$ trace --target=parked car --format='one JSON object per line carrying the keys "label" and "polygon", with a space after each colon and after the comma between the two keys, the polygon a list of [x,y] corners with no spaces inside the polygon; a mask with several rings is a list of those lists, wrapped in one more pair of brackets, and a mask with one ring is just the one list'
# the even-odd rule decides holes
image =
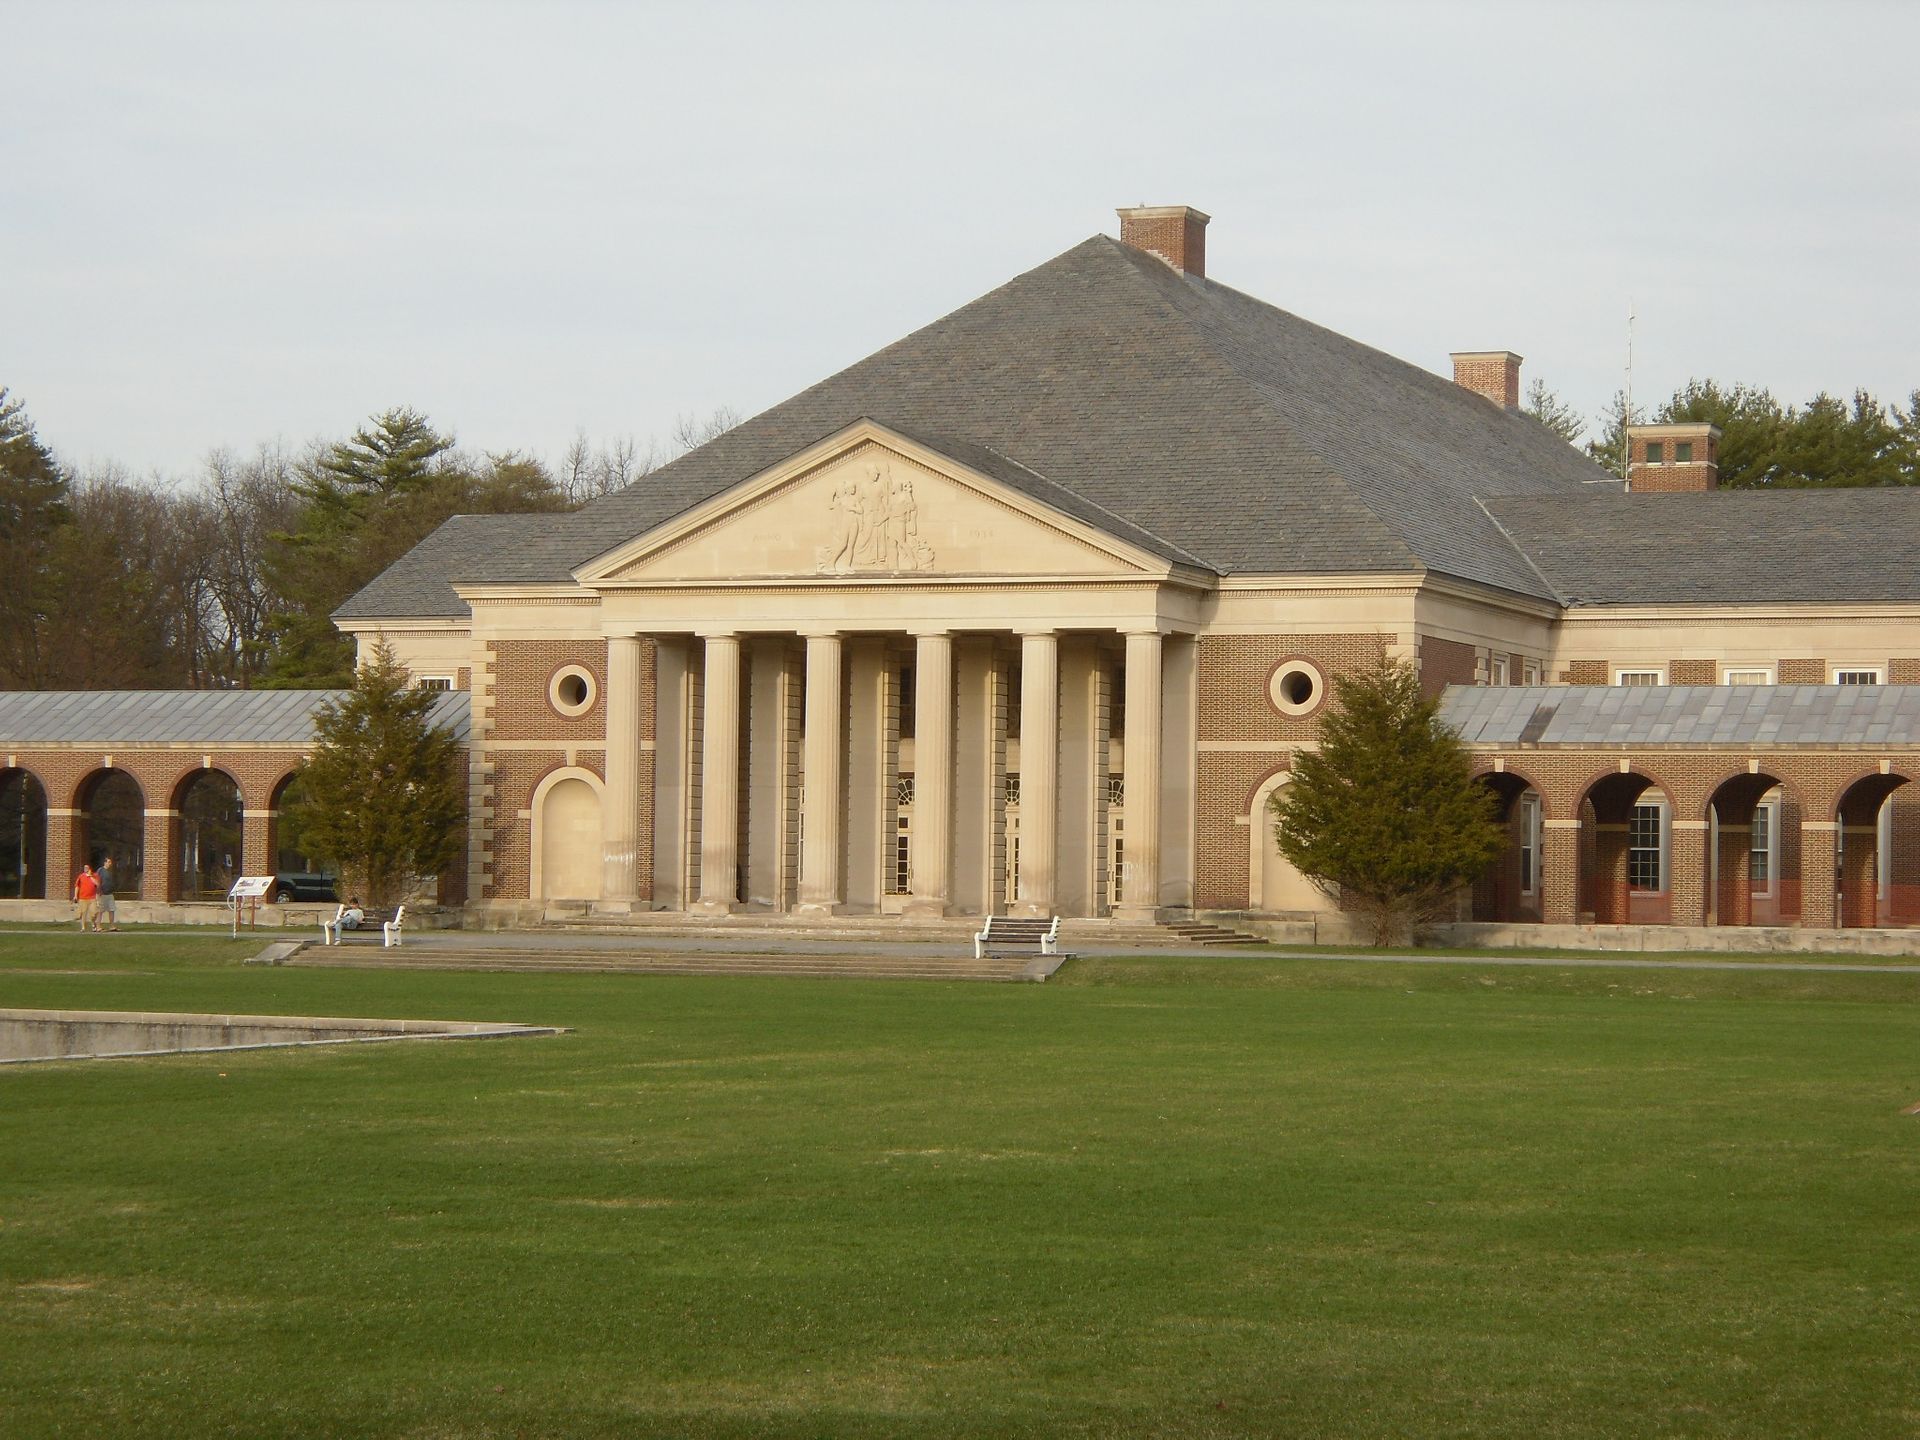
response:
{"label": "parked car", "polygon": [[274,899],[278,903],[303,902],[338,902],[335,877],[313,873],[282,873],[277,876]]}

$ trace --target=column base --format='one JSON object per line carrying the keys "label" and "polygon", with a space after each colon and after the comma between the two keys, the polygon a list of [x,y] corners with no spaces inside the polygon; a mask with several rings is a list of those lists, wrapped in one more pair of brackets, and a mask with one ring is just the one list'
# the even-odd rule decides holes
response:
{"label": "column base", "polygon": [[700,900],[689,906],[689,913],[700,917],[723,917],[733,914],[736,902],[725,900]]}
{"label": "column base", "polygon": [[802,902],[790,912],[797,917],[819,919],[831,918],[845,913],[844,907],[838,902]]}
{"label": "column base", "polygon": [[1131,924],[1159,924],[1168,914],[1164,908],[1152,905],[1123,904],[1111,907],[1110,915],[1113,920]]}
{"label": "column base", "polygon": [[945,899],[912,897],[900,913],[909,918],[944,918],[953,913],[950,905]]}

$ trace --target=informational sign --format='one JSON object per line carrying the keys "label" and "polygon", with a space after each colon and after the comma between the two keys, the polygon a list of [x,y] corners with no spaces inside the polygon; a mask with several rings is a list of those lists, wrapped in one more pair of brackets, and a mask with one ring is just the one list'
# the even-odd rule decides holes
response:
{"label": "informational sign", "polygon": [[233,933],[237,936],[240,927],[243,904],[249,908],[249,925],[257,925],[258,905],[271,891],[277,880],[275,875],[249,877],[243,876],[237,879],[230,890],[227,899],[233,914]]}

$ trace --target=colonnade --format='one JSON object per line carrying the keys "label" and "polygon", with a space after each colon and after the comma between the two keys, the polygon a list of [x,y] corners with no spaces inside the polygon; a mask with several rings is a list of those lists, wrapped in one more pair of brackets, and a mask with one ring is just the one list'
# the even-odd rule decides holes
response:
{"label": "colonnade", "polygon": [[[1190,800],[1167,818],[1161,802],[1170,739],[1191,753],[1192,640],[1151,630],[1097,632],[1054,629],[992,634],[928,628],[893,634],[840,630],[760,632],[718,627],[689,634],[609,638],[601,909],[616,912],[651,905],[720,916],[745,907],[821,915],[888,911],[914,916],[987,913],[1106,914],[1149,920],[1168,904],[1191,903]],[[1124,808],[1126,849],[1117,904],[1107,885],[1112,826]],[[1018,866],[1007,865],[1009,809],[1017,806]],[[900,843],[894,816],[910,806],[910,847]],[[892,884],[900,856],[911,855],[909,884]],[[1017,755],[1017,801],[1009,804],[1009,753]],[[1191,794],[1176,751],[1175,793]],[[1162,869],[1169,829],[1176,874]],[[649,647],[655,664],[651,688],[644,683]],[[1007,894],[1007,871],[1017,872],[1017,893]]]}

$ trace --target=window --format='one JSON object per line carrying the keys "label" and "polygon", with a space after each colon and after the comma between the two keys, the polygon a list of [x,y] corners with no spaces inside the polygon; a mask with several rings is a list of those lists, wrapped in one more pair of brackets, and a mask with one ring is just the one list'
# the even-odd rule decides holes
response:
{"label": "window", "polygon": [[1541,825],[1541,803],[1538,793],[1528,791],[1519,798],[1519,874],[1520,890],[1523,895],[1534,895],[1538,888],[1538,866]]}
{"label": "window", "polygon": [[445,675],[423,675],[416,677],[415,688],[430,691],[444,692],[453,690],[454,686],[453,677]]}
{"label": "window", "polygon": [[1723,670],[1723,683],[1727,685],[1770,685],[1774,683],[1772,669],[1762,667],[1734,668],[1730,667]]}
{"label": "window", "polygon": [[1642,891],[1660,891],[1665,889],[1664,850],[1663,844],[1665,807],[1659,804],[1639,804],[1634,807],[1629,827],[1628,880],[1630,889]]}
{"label": "window", "polygon": [[1522,662],[1522,684],[1528,686],[1534,686],[1541,683],[1541,669],[1540,662],[1529,659]]}
{"label": "window", "polygon": [[580,665],[566,665],[555,671],[550,679],[548,696],[549,702],[558,713],[570,717],[582,715],[594,705],[597,693],[597,683],[591,671]]}
{"label": "window", "polygon": [[1674,446],[1674,454],[1673,458],[1675,464],[1691,464],[1693,459],[1693,446],[1691,442],[1676,442]]}
{"label": "window", "polygon": [[1771,893],[1774,867],[1773,858],[1773,838],[1776,830],[1775,817],[1776,801],[1762,801],[1756,808],[1753,815],[1749,855],[1748,876],[1753,893],[1763,895]]}
{"label": "window", "polygon": [[1509,684],[1509,658],[1504,655],[1492,655],[1489,661],[1489,684],[1495,686],[1504,686]]}
{"label": "window", "polygon": [[1004,805],[1011,807],[1019,807],[1021,798],[1021,778],[1019,772],[1007,772],[1004,777]]}
{"label": "window", "polygon": [[896,780],[896,827],[890,893],[897,894],[911,894],[911,810],[914,792],[914,776],[910,771],[899,775]]}
{"label": "window", "polygon": [[1877,667],[1834,668],[1833,675],[1833,683],[1837,685],[1878,685],[1883,683],[1881,670]]}
{"label": "window", "polygon": [[1303,716],[1317,709],[1324,695],[1325,687],[1323,676],[1313,663],[1304,659],[1293,659],[1277,665],[1269,678],[1269,697],[1276,709],[1289,716]]}
{"label": "window", "polygon": [[915,734],[917,687],[915,668],[907,665],[898,672],[898,737],[904,739],[913,738]]}
{"label": "window", "polygon": [[1620,686],[1660,686],[1666,684],[1665,671],[1657,669],[1617,669],[1615,673],[1614,684]]}
{"label": "window", "polygon": [[1646,444],[1645,463],[1653,466],[1662,465],[1664,461],[1664,443],[1657,441],[1651,441]]}
{"label": "window", "polygon": [[1109,774],[1106,783],[1107,804],[1114,808],[1124,807],[1125,801],[1124,775]]}

